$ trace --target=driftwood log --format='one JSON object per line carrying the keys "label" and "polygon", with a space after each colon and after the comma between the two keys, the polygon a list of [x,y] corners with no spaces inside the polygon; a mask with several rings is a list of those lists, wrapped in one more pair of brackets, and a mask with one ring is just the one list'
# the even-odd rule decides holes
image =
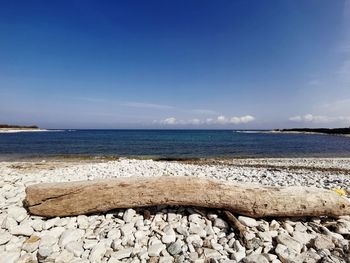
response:
{"label": "driftwood log", "polygon": [[281,217],[306,216],[337,216],[350,214],[350,200],[331,191],[323,189],[302,187],[272,187],[249,184],[236,184],[228,182],[202,178],[190,177],[174,177],[165,176],[161,177],[151,177],[145,178],[137,177],[61,183],[45,183],[33,185],[26,188],[26,197],[23,204],[31,214],[48,217],[65,216],[103,212],[118,208],[124,208],[141,207],[157,205],[181,205],[223,209],[239,214],[257,218],[271,216]]}

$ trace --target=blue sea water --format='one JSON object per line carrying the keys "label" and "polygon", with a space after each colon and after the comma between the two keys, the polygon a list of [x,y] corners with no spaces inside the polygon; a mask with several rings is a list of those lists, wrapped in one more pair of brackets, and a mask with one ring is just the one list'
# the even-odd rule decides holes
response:
{"label": "blue sea water", "polygon": [[65,130],[61,131],[13,133],[0,134],[0,160],[11,158],[68,155],[113,156],[139,156],[181,158],[214,157],[350,157],[350,137],[307,134],[282,134],[247,132],[238,132],[230,130]]}

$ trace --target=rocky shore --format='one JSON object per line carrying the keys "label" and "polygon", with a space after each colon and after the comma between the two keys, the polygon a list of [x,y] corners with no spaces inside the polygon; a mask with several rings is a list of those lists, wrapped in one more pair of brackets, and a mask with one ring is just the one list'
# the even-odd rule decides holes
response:
{"label": "rocky shore", "polygon": [[154,207],[138,209],[115,210],[104,214],[82,215],[76,217],[54,218],[49,219],[28,215],[22,204],[25,194],[25,187],[35,183],[86,180],[127,176],[190,176],[209,177],[237,182],[248,182],[279,186],[298,185],[313,186],[330,189],[338,189],[340,194],[350,195],[350,159],[240,159],[187,164],[179,162],[122,159],[114,161],[91,162],[87,161],[81,162],[46,161],[34,162],[0,162],[0,262],[122,262],[274,262],[350,262],[350,215],[337,218],[273,218],[255,219],[241,216],[237,219],[248,229],[242,239],[225,219],[221,211],[189,207]]}

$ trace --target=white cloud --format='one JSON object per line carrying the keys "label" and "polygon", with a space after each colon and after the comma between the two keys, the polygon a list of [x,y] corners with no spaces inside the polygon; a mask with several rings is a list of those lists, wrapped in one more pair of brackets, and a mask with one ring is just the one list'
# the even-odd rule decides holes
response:
{"label": "white cloud", "polygon": [[345,122],[350,122],[350,117],[348,116],[339,116],[335,117],[319,115],[305,114],[307,115],[302,115],[294,116],[289,118],[290,121],[298,122],[311,123],[325,123],[342,122],[347,123]]}
{"label": "white cloud", "polygon": [[149,103],[137,102],[124,102],[126,103],[121,103],[122,106],[137,108],[141,108],[158,109],[171,109],[175,108],[173,106],[158,104]]}
{"label": "white cloud", "polygon": [[165,125],[176,125],[174,124],[181,125],[215,125],[213,124],[222,125],[234,125],[243,124],[251,122],[255,120],[255,117],[251,116],[252,115],[247,115],[239,117],[231,117],[229,118],[225,116],[221,115],[215,118],[209,118],[202,120],[197,118],[186,120],[178,120],[174,117],[167,118],[163,120],[159,121],[154,121],[154,123],[159,123]]}
{"label": "white cloud", "polygon": [[177,124],[177,119],[173,117],[169,117],[171,118],[167,118],[159,122],[162,124],[169,125],[173,125]]}

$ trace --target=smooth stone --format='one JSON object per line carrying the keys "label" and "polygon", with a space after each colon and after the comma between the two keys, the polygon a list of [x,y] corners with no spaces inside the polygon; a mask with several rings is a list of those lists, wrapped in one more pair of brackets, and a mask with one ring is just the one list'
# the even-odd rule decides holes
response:
{"label": "smooth stone", "polygon": [[165,234],[162,237],[162,242],[166,244],[168,244],[174,242],[175,242],[176,238],[176,235],[173,229],[174,228],[169,227],[165,229],[164,230]]}
{"label": "smooth stone", "polygon": [[106,252],[106,248],[104,243],[103,242],[99,242],[91,251],[89,258],[90,261],[93,262],[101,262],[102,259]]}
{"label": "smooth stone", "polygon": [[10,231],[11,232],[10,230],[13,228],[18,226],[17,221],[11,217],[9,217],[9,216],[5,218],[2,224],[2,228],[4,228]]}
{"label": "smooth stone", "polygon": [[178,254],[182,251],[182,247],[183,243],[179,240],[175,242],[174,242],[171,244],[170,245],[167,249],[167,250],[170,254],[174,256]]}
{"label": "smooth stone", "polygon": [[239,250],[241,251],[234,252],[232,253],[231,258],[232,259],[236,261],[236,262],[240,262],[242,259],[246,257],[246,255],[245,250]]}
{"label": "smooth stone", "polygon": [[79,229],[69,229],[65,231],[64,231],[61,236],[58,243],[61,248],[64,248],[67,244],[71,242],[76,241],[83,237],[84,233],[84,231]]}
{"label": "smooth stone", "polygon": [[131,222],[134,217],[135,217],[136,213],[137,212],[133,209],[128,209],[124,212],[123,219],[126,223],[127,223]]}
{"label": "smooth stone", "polygon": [[305,232],[294,232],[293,234],[293,238],[300,242],[300,243],[304,245],[308,244],[311,240],[315,238],[315,235],[313,234],[309,234]]}
{"label": "smooth stone", "polygon": [[62,227],[52,227],[54,228],[49,229],[51,230],[45,231],[45,233],[51,235],[49,236],[53,236],[57,238],[57,239],[61,236],[64,231],[66,231],[66,228]]}
{"label": "smooth stone", "polygon": [[[83,247],[85,250],[89,250],[91,249],[95,246],[97,245],[98,241],[99,240],[91,239],[86,239],[85,238]],[[112,244],[113,246],[113,241]]]}
{"label": "smooth stone", "polygon": [[270,232],[270,231],[266,232],[258,232],[258,234],[259,238],[260,238],[265,242],[272,242],[272,236]]}
{"label": "smooth stone", "polygon": [[215,218],[214,222],[214,226],[220,229],[223,229],[228,227],[228,226],[227,222],[220,218]]}
{"label": "smooth stone", "polygon": [[52,246],[58,242],[58,238],[54,237],[56,236],[52,236],[48,234],[47,235],[43,235],[40,240],[39,247],[42,246]]}
{"label": "smooth stone", "polygon": [[10,207],[7,211],[8,215],[15,219],[16,221],[20,223],[21,222],[27,217],[27,212],[24,208],[20,207]]}
{"label": "smooth stone", "polygon": [[43,225],[43,229],[48,230],[53,227],[56,226],[60,219],[59,217],[55,217],[57,218],[52,218],[45,221]]}
{"label": "smooth stone", "polygon": [[84,250],[83,247],[83,242],[81,241],[75,241],[68,243],[65,247],[66,250],[74,254],[75,257],[79,257],[83,254]]}
{"label": "smooth stone", "polygon": [[5,231],[4,233],[0,233],[0,245],[2,245],[6,244],[10,240],[12,236],[9,232]]}
{"label": "smooth stone", "polygon": [[216,250],[219,251],[223,250],[223,246],[217,243],[218,242],[214,239],[211,239],[210,243],[211,241],[211,247]]}
{"label": "smooth stone", "polygon": [[243,262],[246,263],[269,263],[269,262],[265,256],[261,254],[252,254],[242,259]]}
{"label": "smooth stone", "polygon": [[278,243],[284,245],[290,249],[292,249],[298,253],[300,253],[302,248],[303,247],[301,243],[294,238],[286,234],[280,234],[276,239]]}
{"label": "smooth stone", "polygon": [[39,246],[38,253],[38,259],[41,260],[45,259],[50,256],[53,252],[53,250],[52,246]]}
{"label": "smooth stone", "polygon": [[207,259],[220,259],[222,256],[219,252],[213,249],[208,248],[204,248],[204,254]]}
{"label": "smooth stone", "polygon": [[70,263],[74,257],[73,253],[70,252],[66,250],[63,250],[55,259],[55,263]]}
{"label": "smooth stone", "polygon": [[327,236],[323,235],[316,235],[318,236],[314,239],[313,244],[314,248],[318,250],[325,249],[334,249],[335,247],[334,243],[333,243],[331,238]]}
{"label": "smooth stone", "polygon": [[294,228],[289,224],[286,222],[284,222],[283,225],[284,229],[290,234],[292,234],[294,232]]}
{"label": "smooth stone", "polygon": [[170,256],[162,256],[161,258],[160,256],[158,263],[170,263],[174,262],[174,258]]}
{"label": "smooth stone", "polygon": [[133,248],[127,248],[120,250],[114,253],[113,254],[113,258],[120,260],[121,259],[125,258],[129,258],[132,252],[133,252]]}
{"label": "smooth stone", "polygon": [[186,243],[194,245],[192,246],[196,248],[198,247],[202,247],[203,245],[203,241],[200,237],[199,235],[191,235],[186,238]]}
{"label": "smooth stone", "polygon": [[7,263],[16,263],[20,257],[20,252],[18,251],[7,251],[5,252],[1,252],[0,255],[0,262]]}
{"label": "smooth stone", "polygon": [[31,225],[34,230],[34,231],[39,232],[41,232],[43,229],[43,221],[41,220],[33,220],[32,225]]}
{"label": "smooth stone", "polygon": [[114,251],[116,251],[122,247],[122,240],[120,239],[116,239],[112,242],[111,246]]}
{"label": "smooth stone", "polygon": [[85,215],[81,215],[77,216],[77,223],[79,228],[82,229],[87,229],[89,226],[89,221],[87,216]]}
{"label": "smooth stone", "polygon": [[279,259],[283,262],[294,262],[295,258],[297,258],[299,254],[295,250],[291,249],[290,249],[284,245],[280,244],[278,244],[275,249],[275,253],[278,255]]}
{"label": "smooth stone", "polygon": [[38,249],[40,240],[40,237],[33,235],[31,237],[24,242],[22,246],[22,250],[23,250],[29,253],[33,252]]}
{"label": "smooth stone", "polygon": [[161,251],[167,247],[163,244],[158,242],[153,244],[148,247],[148,255],[151,257],[159,256]]}
{"label": "smooth stone", "polygon": [[134,224],[132,223],[128,223],[124,225],[120,228],[120,229],[123,236],[128,236],[132,234],[134,228]]}
{"label": "smooth stone", "polygon": [[109,238],[116,239],[121,237],[121,234],[120,229],[114,228],[108,232],[107,237]]}
{"label": "smooth stone", "polygon": [[238,219],[242,224],[248,227],[257,227],[258,225],[257,221],[253,218],[248,217],[244,216],[239,216]]}
{"label": "smooth stone", "polygon": [[33,255],[29,253],[23,255],[15,262],[18,263],[33,263],[37,262],[36,257]]}
{"label": "smooth stone", "polygon": [[189,233],[186,228],[187,227],[185,227],[181,225],[179,225],[176,229],[177,232],[182,235],[186,237],[187,235],[188,237]]}
{"label": "smooth stone", "polygon": [[18,235],[27,236],[31,236],[34,232],[33,228],[31,226],[27,225],[19,225],[15,227],[14,227],[9,230],[12,235]]}

